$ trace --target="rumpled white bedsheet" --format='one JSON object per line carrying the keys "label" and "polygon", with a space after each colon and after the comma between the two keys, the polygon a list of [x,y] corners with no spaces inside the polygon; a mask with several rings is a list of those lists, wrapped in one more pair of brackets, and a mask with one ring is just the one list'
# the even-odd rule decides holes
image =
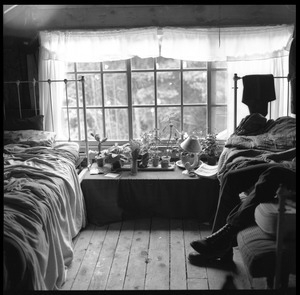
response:
{"label": "rumpled white bedsheet", "polygon": [[66,150],[66,147],[53,149],[45,147],[25,147],[21,145],[7,148],[12,154],[4,157],[4,235],[11,237],[19,243],[23,249],[30,266],[34,285],[36,290],[58,290],[65,281],[65,269],[71,264],[73,257],[73,251],[72,240],[86,224],[86,214],[84,200],[74,164],[74,160]]}

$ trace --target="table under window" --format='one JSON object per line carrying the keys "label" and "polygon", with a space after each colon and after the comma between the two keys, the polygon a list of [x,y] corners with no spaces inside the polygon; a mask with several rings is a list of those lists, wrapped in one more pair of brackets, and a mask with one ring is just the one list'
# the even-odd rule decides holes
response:
{"label": "table under window", "polygon": [[156,216],[171,218],[196,218],[201,222],[212,222],[216,211],[218,199],[219,187],[219,181],[215,179],[192,177],[182,174],[182,170],[176,166],[174,171],[139,171],[136,176],[131,176],[129,171],[122,171],[117,178],[109,178],[102,174],[90,175],[89,170],[85,175],[81,185],[86,204],[88,222],[93,224],[100,225],[132,218],[138,218]]}

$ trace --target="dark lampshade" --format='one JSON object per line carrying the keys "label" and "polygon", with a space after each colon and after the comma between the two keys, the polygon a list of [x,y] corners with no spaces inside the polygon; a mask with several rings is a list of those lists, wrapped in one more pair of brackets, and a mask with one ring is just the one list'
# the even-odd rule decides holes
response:
{"label": "dark lampshade", "polygon": [[187,138],[180,144],[181,148],[187,152],[192,153],[198,153],[202,150],[201,147],[198,137],[194,136],[190,136]]}

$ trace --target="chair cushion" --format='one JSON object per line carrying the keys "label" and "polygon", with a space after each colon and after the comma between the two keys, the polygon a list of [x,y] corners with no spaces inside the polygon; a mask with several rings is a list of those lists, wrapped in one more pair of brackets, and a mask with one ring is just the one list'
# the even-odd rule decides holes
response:
{"label": "chair cushion", "polygon": [[274,275],[275,265],[275,253],[276,245],[275,238],[263,232],[256,224],[243,230],[238,233],[237,237],[237,241],[240,252],[244,262],[248,269],[252,277],[263,277],[267,274]]}
{"label": "chair cushion", "polygon": [[[253,225],[239,232],[237,236],[237,241],[238,245],[242,258],[252,277],[263,277],[274,276],[275,272],[276,250],[276,241],[275,237],[266,233],[257,225]],[[283,266],[286,271],[291,271],[291,256],[295,261],[295,243],[293,242],[292,244],[288,243],[283,246]]]}
{"label": "chair cushion", "polygon": [[[277,203],[273,203],[262,203],[257,206],[255,212],[255,219],[256,223],[264,232],[273,236],[276,236],[277,229],[278,205]],[[295,240],[296,224],[296,208],[286,205],[283,225],[284,239],[290,239]]]}

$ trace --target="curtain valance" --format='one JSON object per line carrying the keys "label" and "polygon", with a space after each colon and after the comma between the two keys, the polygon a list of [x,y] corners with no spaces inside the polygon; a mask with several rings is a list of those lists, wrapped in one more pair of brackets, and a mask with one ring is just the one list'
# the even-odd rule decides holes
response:
{"label": "curtain valance", "polygon": [[58,60],[70,62],[93,62],[128,59],[137,56],[141,58],[156,57],[161,56],[167,58],[198,61],[220,61],[253,60],[257,59],[278,57],[288,55],[288,44],[292,37],[294,26],[290,25],[281,25],[279,26],[247,27],[215,28],[176,28],[170,27],[160,28],[154,27],[134,29],[120,30],[72,31],[44,31],[40,32],[41,56],[41,60]]}
{"label": "curtain valance", "polygon": [[139,29],[117,30],[112,30],[108,31],[104,30],[90,31],[44,31],[40,32],[40,49],[41,59],[46,60],[58,60],[70,62],[96,62],[112,60],[122,60],[131,58],[137,56],[144,58],[155,57],[159,56],[159,46],[157,28],[150,27],[152,28]]}
{"label": "curtain valance", "polygon": [[202,61],[227,61],[256,59],[277,57],[287,55],[288,52],[286,47],[293,33],[293,26],[284,25],[280,26],[246,27],[192,29],[180,28],[163,28],[163,37],[161,47],[161,56],[170,58],[187,60]]}

